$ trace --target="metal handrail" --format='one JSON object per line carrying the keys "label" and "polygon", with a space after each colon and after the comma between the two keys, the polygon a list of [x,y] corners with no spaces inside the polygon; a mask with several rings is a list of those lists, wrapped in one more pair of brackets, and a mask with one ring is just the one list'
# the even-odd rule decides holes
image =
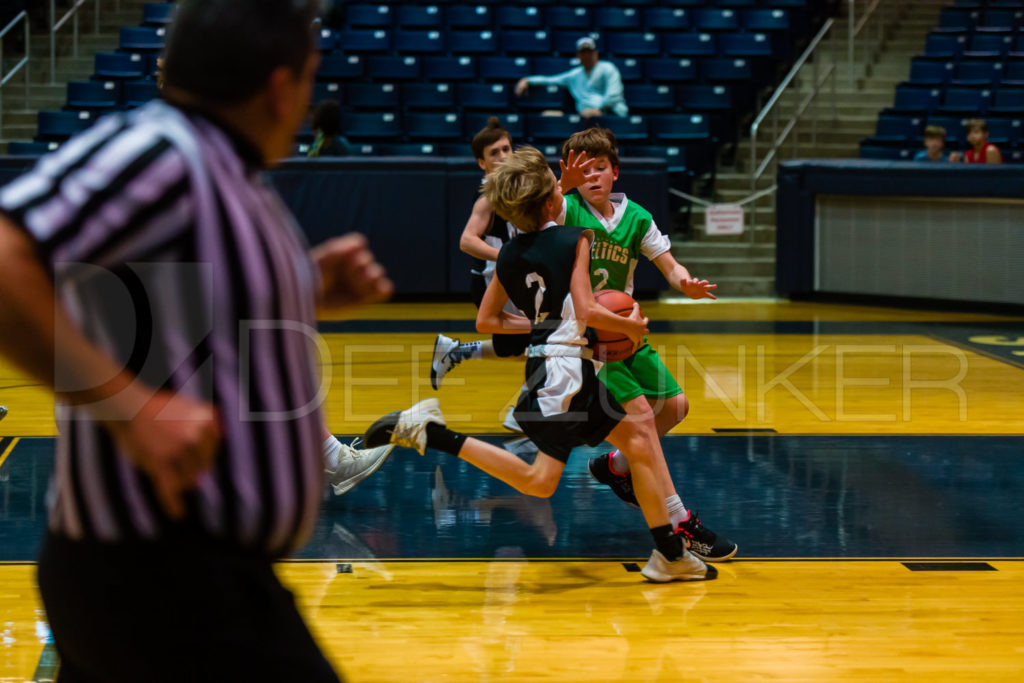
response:
{"label": "metal handrail", "polygon": [[2,120],[4,109],[2,97],[2,88],[19,70],[24,69],[25,89],[25,105],[27,109],[30,96],[30,70],[29,66],[30,52],[30,20],[27,11],[22,11],[13,18],[6,27],[0,30],[0,69],[2,69],[3,59],[3,38],[20,21],[24,21],[25,56],[5,75],[0,74],[0,126],[2,126]]}
{"label": "metal handrail", "polygon": [[[50,83],[55,85],[56,61],[56,32],[71,18],[73,26],[73,56],[78,58],[78,9],[90,0],[77,0],[71,8],[57,21],[56,16],[55,0],[50,0]],[[99,34],[100,0],[94,0],[94,33]]]}
{"label": "metal handrail", "polygon": [[[776,105],[799,73],[814,54],[817,48],[834,26],[834,19],[828,19],[798,59],[750,126],[750,149],[751,191],[755,190],[758,181],[776,154],[778,149],[795,126],[799,118],[819,92],[821,86],[835,71],[835,59],[826,71],[824,78],[819,79],[817,74],[818,68],[817,60],[811,61],[815,71],[812,91],[787,123],[780,136],[778,130],[778,117]],[[774,113],[772,120],[772,135],[773,145],[759,165],[757,161],[757,138],[759,130],[769,113]],[[832,91],[832,102],[835,109],[835,81],[833,78]],[[813,134],[816,139],[816,126]]]}

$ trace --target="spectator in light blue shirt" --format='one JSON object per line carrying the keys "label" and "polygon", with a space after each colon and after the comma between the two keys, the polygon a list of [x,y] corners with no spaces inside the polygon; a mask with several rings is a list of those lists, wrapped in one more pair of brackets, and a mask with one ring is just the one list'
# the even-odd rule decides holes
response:
{"label": "spectator in light blue shirt", "polygon": [[944,150],[946,132],[944,128],[940,126],[927,126],[924,131],[923,138],[925,148],[918,151],[914,157],[913,161],[939,161],[944,162],[957,160],[951,155],[947,156]]}
{"label": "spectator in light blue shirt", "polygon": [[533,75],[522,79],[515,85],[515,92],[518,97],[524,95],[530,85],[556,85],[567,88],[576,102],[577,110],[583,117],[589,118],[607,115],[624,116],[628,115],[628,107],[625,101],[622,79],[618,69],[613,63],[599,60],[594,39],[588,36],[578,40],[576,44],[580,65],[560,74],[552,76]]}

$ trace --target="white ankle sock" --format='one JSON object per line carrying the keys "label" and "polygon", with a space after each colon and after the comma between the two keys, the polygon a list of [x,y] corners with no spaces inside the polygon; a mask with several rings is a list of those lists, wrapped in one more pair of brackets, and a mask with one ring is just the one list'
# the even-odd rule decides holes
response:
{"label": "white ankle sock", "polygon": [[631,472],[628,460],[620,450],[616,449],[610,456],[610,466],[613,471],[619,474],[627,474]]}
{"label": "white ankle sock", "polygon": [[340,455],[342,444],[335,436],[331,435],[323,442],[323,451],[325,463],[325,467],[334,470],[340,465]]}
{"label": "white ankle sock", "polygon": [[689,512],[684,506],[678,494],[665,498],[666,505],[670,517],[670,521],[673,529],[677,527],[679,523],[688,520],[690,516]]}

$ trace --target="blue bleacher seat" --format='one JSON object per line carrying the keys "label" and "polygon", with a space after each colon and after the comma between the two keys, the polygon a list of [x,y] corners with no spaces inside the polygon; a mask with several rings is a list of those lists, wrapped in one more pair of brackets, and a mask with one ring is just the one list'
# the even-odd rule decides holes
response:
{"label": "blue bleacher seat", "polygon": [[332,29],[324,27],[325,28],[321,28],[316,38],[317,42],[317,49],[323,53],[328,53],[335,49],[337,41],[337,35]]}
{"label": "blue bleacher seat", "polygon": [[73,81],[67,83],[67,107],[75,109],[112,109],[120,105],[120,84],[116,81],[87,81],[83,82]]}
{"label": "blue bleacher seat", "polygon": [[473,153],[471,144],[462,142],[458,142],[454,143],[442,143],[440,147],[442,155],[448,157],[466,157],[473,158]]}
{"label": "blue bleacher seat", "polygon": [[1024,86],[1024,60],[1018,59],[1011,59],[1006,62],[1000,85],[1004,87],[1010,86],[1015,87],[1019,87]]}
{"label": "blue bleacher seat", "polygon": [[993,92],[988,89],[950,87],[946,90],[943,98],[943,102],[937,110],[938,114],[953,116],[959,115],[966,116],[983,116],[987,110]]}
{"label": "blue bleacher seat", "polygon": [[544,116],[540,114],[530,114],[527,119],[527,129],[530,139],[536,143],[541,144],[545,142],[560,143],[582,128],[583,124],[580,116],[576,114],[561,116]]}
{"label": "blue bleacher seat", "polygon": [[955,63],[951,61],[946,62],[934,61],[918,58],[914,58],[911,63],[910,77],[907,83],[922,86],[941,86],[951,80],[955,69]]}
{"label": "blue bleacher seat", "polygon": [[659,85],[645,84],[625,85],[625,98],[631,110],[639,111],[668,113],[672,112],[675,106],[675,99],[672,87],[666,84]]}
{"label": "blue bleacher seat", "polygon": [[445,26],[456,29],[472,29],[485,30],[493,28],[493,12],[490,7],[480,4],[474,5],[455,5],[447,7],[445,11]]}
{"label": "blue bleacher seat", "polygon": [[316,77],[321,80],[342,80],[360,78],[364,73],[364,62],[362,57],[355,55],[328,54],[322,56],[320,65]]}
{"label": "blue bleacher seat", "polygon": [[423,77],[428,80],[435,81],[474,80],[477,76],[476,64],[473,58],[468,56],[453,57],[445,56],[429,56],[422,59]]}
{"label": "blue bleacher seat", "polygon": [[438,5],[411,5],[405,4],[399,6],[396,13],[395,22],[397,26],[408,28],[441,28],[443,16],[441,9]]}
{"label": "blue bleacher seat", "polygon": [[640,29],[640,13],[636,7],[630,7],[603,6],[595,9],[594,14],[594,27],[603,31],[636,31]]}
{"label": "blue bleacher seat", "polygon": [[685,158],[685,148],[677,145],[649,145],[629,144],[620,150],[620,156],[654,158],[665,159],[669,173],[677,173],[686,171]]}
{"label": "blue bleacher seat", "polygon": [[570,59],[561,57],[545,57],[542,56],[530,58],[530,65],[531,73],[543,75],[556,75],[562,73],[579,65],[578,60],[574,58]]}
{"label": "blue bleacher seat", "polygon": [[368,58],[367,74],[371,79],[388,81],[395,80],[414,80],[420,78],[421,74],[419,59],[414,56],[388,56],[372,56]]}
{"label": "blue bleacher seat", "polygon": [[391,6],[384,4],[346,4],[345,9],[345,22],[348,27],[391,27],[393,20]]}
{"label": "blue bleacher seat", "polygon": [[733,108],[732,95],[730,88],[724,85],[686,85],[676,88],[677,104],[682,108],[683,112],[694,111],[698,112],[721,111],[727,111]]}
{"label": "blue bleacher seat", "polygon": [[567,57],[577,55],[576,42],[584,35],[589,35],[596,38],[597,34],[593,33],[586,33],[576,30],[566,30],[562,30],[554,31],[552,35],[552,52]]}
{"label": "blue bleacher seat", "polygon": [[429,143],[383,143],[375,146],[375,153],[384,156],[409,156],[413,157],[426,156],[436,156],[441,154],[441,150],[440,145]]}
{"label": "blue bleacher seat", "polygon": [[402,101],[404,106],[413,109],[452,109],[457,105],[454,85],[447,83],[407,83],[402,86]]}
{"label": "blue bleacher seat", "polygon": [[354,155],[361,156],[381,156],[383,153],[378,151],[378,147],[382,147],[382,145],[378,145],[365,142],[356,143],[352,142],[351,147]]}
{"label": "blue bleacher seat", "polygon": [[717,52],[717,44],[712,33],[669,33],[662,36],[663,50],[669,56],[689,57],[714,56]]}
{"label": "blue bleacher seat", "polygon": [[480,109],[495,112],[502,111],[510,106],[511,87],[498,83],[487,84],[473,83],[459,84],[457,91],[459,105],[468,109]]}
{"label": "blue bleacher seat", "polygon": [[336,32],[336,48],[347,54],[354,53],[386,52],[391,49],[391,43],[390,32],[385,29],[348,29]]}
{"label": "blue bleacher seat", "polygon": [[59,148],[59,143],[55,142],[25,141],[12,141],[7,144],[7,154],[19,156],[39,156]]}
{"label": "blue bleacher seat", "polygon": [[700,31],[735,31],[739,29],[739,14],[736,10],[725,8],[721,9],[715,8],[694,9],[692,17],[693,26]]}
{"label": "blue bleacher seat", "polygon": [[710,123],[706,115],[700,114],[667,114],[650,116],[650,122],[652,135],[655,139],[679,141],[709,142],[711,138],[710,133]]}
{"label": "blue bleacher seat", "polygon": [[176,6],[174,2],[148,2],[143,5],[143,23],[152,26],[161,26],[170,24],[173,18],[174,10]]}
{"label": "blue bleacher seat", "polygon": [[649,58],[643,62],[646,79],[656,82],[660,81],[678,83],[693,81],[697,79],[697,69],[696,62],[688,58]]}
{"label": "blue bleacher seat", "polygon": [[407,112],[404,117],[406,134],[413,139],[440,140],[455,140],[462,138],[462,124],[459,114],[454,112]]}
{"label": "blue bleacher seat", "polygon": [[560,88],[555,85],[531,85],[528,90],[526,95],[515,100],[514,104],[527,109],[563,109],[565,102],[565,98]]}
{"label": "blue bleacher seat", "polygon": [[157,27],[146,26],[142,27],[120,27],[120,49],[126,51],[158,51],[163,49],[166,32],[166,27]]}
{"label": "blue bleacher seat", "polygon": [[624,83],[638,83],[642,82],[644,78],[643,59],[632,57],[622,57],[610,60],[607,60],[615,64],[619,71]]}
{"label": "blue bleacher seat", "polygon": [[399,104],[399,89],[392,83],[376,83],[349,83],[346,87],[346,104],[358,109],[383,110],[397,108]]}
{"label": "blue bleacher seat", "polygon": [[987,9],[982,14],[976,25],[976,30],[993,31],[1005,31],[1009,32],[1015,30],[1020,27],[1022,18],[1024,18],[1024,11],[1008,9]]}
{"label": "blue bleacher seat", "polygon": [[646,142],[650,136],[649,125],[645,116],[635,114],[631,114],[624,117],[610,116],[602,117],[597,121],[598,125],[612,130],[619,142],[641,141]]}
{"label": "blue bleacher seat", "polygon": [[913,159],[912,152],[905,147],[877,145],[865,140],[860,147],[860,158],[866,159],[887,160],[898,160],[909,161]]}
{"label": "blue bleacher seat", "polygon": [[758,4],[758,0],[712,0],[708,3],[716,7],[739,8],[745,8],[754,7]]}
{"label": "blue bleacher seat", "polygon": [[966,59],[1001,59],[1010,51],[1012,44],[1012,37],[1008,35],[979,33],[970,37],[966,50],[961,55]]}
{"label": "blue bleacher seat", "polygon": [[471,139],[486,126],[490,116],[495,115],[514,140],[523,138],[525,133],[524,118],[521,114],[516,113],[502,114],[495,114],[479,112],[465,112],[463,116],[464,133],[467,138]]}
{"label": "blue bleacher seat", "polygon": [[402,133],[397,114],[390,112],[343,112],[341,119],[342,134],[353,140],[393,140]]}
{"label": "blue bleacher seat", "polygon": [[90,111],[39,111],[38,116],[38,130],[37,141],[52,141],[65,139],[89,127],[96,119]]}
{"label": "blue bleacher seat", "polygon": [[1021,138],[1022,118],[990,118],[986,120],[989,127],[989,142],[1000,147],[1015,146]]}
{"label": "blue bleacher seat", "polygon": [[882,114],[878,119],[876,126],[876,133],[871,139],[878,142],[895,142],[901,145],[912,143],[920,136],[923,126],[924,118],[918,115]]}
{"label": "blue bleacher seat", "polygon": [[100,78],[142,78],[145,74],[145,61],[140,54],[130,54],[123,52],[97,52],[94,61],[95,74]]}
{"label": "blue bleacher seat", "polygon": [[723,33],[718,38],[719,48],[721,55],[729,57],[772,57],[774,52],[770,35],[763,33]]}
{"label": "blue bleacher seat", "polygon": [[[517,80],[532,74],[530,60],[526,57],[510,57],[489,55],[480,57],[478,61],[479,74],[482,79],[504,81]],[[537,73],[547,74],[556,72],[538,71]]]}
{"label": "blue bleacher seat", "polygon": [[132,108],[140,106],[159,96],[159,90],[155,80],[148,80],[126,81],[123,85],[123,103],[126,108]]}
{"label": "blue bleacher seat", "polygon": [[896,113],[923,115],[936,109],[939,103],[942,89],[933,87],[921,87],[902,85],[897,87],[894,105],[889,110]]}
{"label": "blue bleacher seat", "polygon": [[442,54],[445,49],[442,32],[437,29],[418,30],[397,29],[392,36],[392,44],[395,51],[399,54]]}
{"label": "blue bleacher seat", "polygon": [[989,108],[988,116],[1024,116],[1024,89],[1008,88],[1000,88],[995,94],[992,105]]}
{"label": "blue bleacher seat", "polygon": [[503,30],[510,29],[535,29],[546,28],[541,11],[535,6],[499,5],[495,14],[496,25]]}
{"label": "blue bleacher seat", "polygon": [[1001,79],[1003,66],[1002,62],[976,61],[961,61],[955,68],[952,83],[958,85],[989,86],[998,83]]}
{"label": "blue bleacher seat", "polygon": [[713,58],[703,60],[701,64],[701,72],[703,81],[712,83],[719,82],[750,81],[752,77],[751,65],[749,60],[738,58]]}
{"label": "blue bleacher seat", "polygon": [[789,13],[784,9],[776,9],[759,8],[744,10],[741,14],[741,22],[744,29],[752,31],[788,31],[790,27]]}
{"label": "blue bleacher seat", "polygon": [[341,104],[344,100],[344,88],[342,84],[335,82],[316,82],[314,86],[311,100],[311,104],[315,105],[325,100],[332,100]]}
{"label": "blue bleacher seat", "polygon": [[578,6],[574,7],[561,5],[556,5],[545,9],[545,19],[548,26],[553,29],[563,29],[575,31],[579,33],[587,32],[592,26],[593,21],[590,8]]}
{"label": "blue bleacher seat", "polygon": [[930,33],[926,39],[925,55],[934,59],[953,60],[959,58],[965,49],[967,44],[967,34]]}
{"label": "blue bleacher seat", "polygon": [[551,53],[552,40],[551,35],[548,31],[540,30],[503,30],[501,34],[501,46],[506,55],[512,56],[526,54],[547,54]]}
{"label": "blue bleacher seat", "polygon": [[972,31],[979,18],[980,12],[975,9],[952,7],[946,7],[941,10],[939,25],[936,30],[942,32],[955,32]]}
{"label": "blue bleacher seat", "polygon": [[653,32],[683,31],[690,28],[690,16],[688,11],[684,8],[658,7],[650,7],[643,10],[643,27],[645,31]]}
{"label": "blue bleacher seat", "polygon": [[630,56],[639,57],[660,55],[661,49],[659,35],[655,33],[616,32],[606,34],[605,41],[605,48],[608,54],[615,56]]}
{"label": "blue bleacher seat", "polygon": [[448,48],[452,54],[493,54],[497,52],[498,47],[496,34],[489,30],[482,31],[452,30],[448,32]]}

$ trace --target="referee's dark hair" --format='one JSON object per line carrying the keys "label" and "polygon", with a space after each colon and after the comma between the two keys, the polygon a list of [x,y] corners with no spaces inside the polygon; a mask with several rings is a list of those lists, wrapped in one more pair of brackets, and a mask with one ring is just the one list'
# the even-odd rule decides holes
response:
{"label": "referee's dark hair", "polygon": [[317,0],[185,0],[179,3],[166,42],[164,61],[164,78],[167,86],[184,91],[204,101],[220,105],[230,105],[243,102],[261,90],[275,69],[284,66],[299,74],[314,48],[314,23],[320,7]]}

